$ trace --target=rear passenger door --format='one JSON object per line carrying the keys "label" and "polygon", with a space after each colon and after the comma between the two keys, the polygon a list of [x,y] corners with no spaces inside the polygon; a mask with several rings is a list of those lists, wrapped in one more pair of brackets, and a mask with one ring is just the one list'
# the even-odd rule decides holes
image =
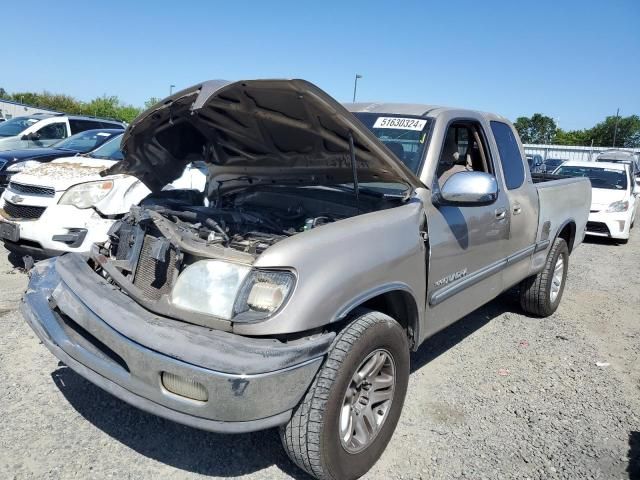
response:
{"label": "rear passenger door", "polygon": [[509,238],[505,245],[505,255],[508,259],[503,276],[504,288],[509,288],[517,283],[529,274],[531,256],[534,252],[537,230],[539,209],[537,192],[531,178],[530,172],[525,167],[523,150],[516,133],[509,124],[499,121],[492,120],[490,123],[502,172],[504,178],[505,194],[508,202],[509,230]]}

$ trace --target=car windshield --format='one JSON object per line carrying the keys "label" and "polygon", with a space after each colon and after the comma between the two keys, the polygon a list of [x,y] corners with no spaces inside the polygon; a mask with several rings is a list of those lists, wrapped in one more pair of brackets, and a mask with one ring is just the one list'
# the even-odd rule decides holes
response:
{"label": "car windshield", "polygon": [[564,161],[565,160],[555,159],[549,159],[545,161],[545,163],[546,165],[551,167],[554,168],[560,166]]}
{"label": "car windshield", "polygon": [[586,177],[590,179],[593,188],[623,190],[627,188],[627,176],[625,172],[621,170],[582,166],[562,166],[555,171],[554,174],[576,177]]}
{"label": "car windshield", "polygon": [[42,120],[42,118],[32,117],[17,117],[0,123],[0,137],[8,137],[18,135],[32,125]]}
{"label": "car windshield", "polygon": [[122,138],[122,134],[119,134],[96,149],[89,154],[90,157],[100,159],[121,160],[123,159],[123,155],[120,149],[120,142]]}
{"label": "car windshield", "polygon": [[54,148],[84,153],[93,150],[104,143],[111,138],[112,138],[115,133],[106,131],[96,130],[88,130],[76,134],[53,145]]}
{"label": "car windshield", "polygon": [[427,144],[429,128],[431,124],[431,119],[417,116],[404,116],[392,114],[357,112],[353,114],[380,140],[394,153],[396,157],[406,165],[413,173],[417,173],[421,165]]}

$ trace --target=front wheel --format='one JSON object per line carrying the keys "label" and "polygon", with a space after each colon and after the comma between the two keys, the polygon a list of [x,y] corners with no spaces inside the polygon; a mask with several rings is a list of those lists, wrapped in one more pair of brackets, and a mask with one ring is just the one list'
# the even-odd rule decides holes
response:
{"label": "front wheel", "polygon": [[569,249],[564,239],[557,238],[550,249],[544,268],[537,274],[522,281],[520,285],[520,303],[524,311],[530,314],[542,317],[551,316],[559,306],[565,286],[569,262]]}
{"label": "front wheel", "polygon": [[291,460],[308,473],[319,479],[346,480],[359,478],[373,466],[385,449],[396,427],[405,398],[409,375],[409,348],[406,334],[403,328],[391,317],[376,311],[362,311],[338,335],[330,348],[327,359],[321,368],[304,399],[294,412],[289,422],[280,431],[283,445]]}

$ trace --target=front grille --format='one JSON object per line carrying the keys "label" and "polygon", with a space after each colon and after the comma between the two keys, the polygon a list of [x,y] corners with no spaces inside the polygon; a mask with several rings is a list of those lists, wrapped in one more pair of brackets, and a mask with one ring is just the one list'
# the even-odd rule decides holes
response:
{"label": "front grille", "polygon": [[163,261],[156,260],[152,256],[152,250],[158,238],[147,234],[144,239],[134,277],[134,285],[140,289],[149,298],[153,300],[158,300],[161,295],[169,293],[173,285],[175,270],[176,272],[176,251],[172,248],[168,248],[165,253]]}
{"label": "front grille", "polygon": [[610,235],[610,232],[606,224],[601,222],[591,222],[590,220],[587,224],[586,228],[587,232],[598,233]]}
{"label": "front grille", "polygon": [[9,189],[17,193],[38,195],[52,197],[55,195],[55,189],[48,187],[35,186],[13,182],[9,182]]}
{"label": "front grille", "polygon": [[17,205],[9,202],[5,200],[4,208],[4,212],[11,218],[18,219],[38,219],[43,213],[46,209],[46,207],[42,207],[21,205]]}

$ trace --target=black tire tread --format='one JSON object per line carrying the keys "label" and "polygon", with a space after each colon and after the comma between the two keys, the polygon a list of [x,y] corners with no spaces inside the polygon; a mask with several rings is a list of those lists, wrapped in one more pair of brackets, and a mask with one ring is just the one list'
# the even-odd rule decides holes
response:
{"label": "black tire tread", "polygon": [[380,322],[391,322],[396,323],[394,319],[380,312],[364,310],[360,310],[356,319],[339,332],[333,342],[326,360],[304,398],[295,410],[290,421],[280,428],[280,435],[284,449],[295,464],[309,474],[321,480],[339,480],[323,465],[320,449],[322,417],[329,392],[338,371],[351,348],[366,329]]}
{"label": "black tire tread", "polygon": [[[553,271],[558,251],[564,249],[568,249],[566,242],[563,238],[556,238],[550,250],[546,260],[544,268],[537,274],[529,277],[523,280],[520,285],[520,303],[522,308],[525,312],[535,316],[544,317],[548,316],[554,312],[549,298],[548,293],[553,276]],[[568,268],[568,261],[565,267]]]}

